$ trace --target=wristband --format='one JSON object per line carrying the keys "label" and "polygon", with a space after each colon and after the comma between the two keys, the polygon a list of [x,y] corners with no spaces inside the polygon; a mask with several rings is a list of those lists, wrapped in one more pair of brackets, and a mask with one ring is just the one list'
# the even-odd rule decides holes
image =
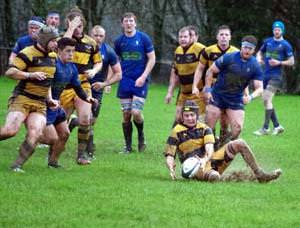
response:
{"label": "wristband", "polygon": [[26,79],[29,79],[31,75],[29,72],[25,72],[25,75],[24,75]]}
{"label": "wristband", "polygon": [[212,92],[212,88],[210,87],[205,87],[204,90],[205,93],[211,93]]}

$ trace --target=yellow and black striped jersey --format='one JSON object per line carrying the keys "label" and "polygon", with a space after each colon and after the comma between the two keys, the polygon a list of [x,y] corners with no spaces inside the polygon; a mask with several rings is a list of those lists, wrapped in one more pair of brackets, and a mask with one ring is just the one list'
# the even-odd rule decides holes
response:
{"label": "yellow and black striped jersey", "polygon": [[189,128],[181,124],[178,124],[172,129],[171,134],[168,138],[165,151],[165,156],[169,155],[175,157],[176,153],[178,154],[181,163],[189,157],[196,155],[202,158],[205,154],[205,145],[210,143],[214,145],[215,139],[212,130],[205,124],[201,123],[197,123],[196,128]]}
{"label": "yellow and black striped jersey", "polygon": [[56,69],[55,64],[57,55],[53,52],[49,53],[42,51],[37,45],[33,45],[25,48],[20,52],[18,54],[11,65],[22,71],[31,72],[42,72],[46,73],[47,79],[41,81],[37,80],[28,79],[24,80],[20,80],[15,88],[14,95],[23,95],[36,100],[45,101],[48,95],[48,91],[51,85],[52,80]]}
{"label": "yellow and black striped jersey", "polygon": [[76,65],[79,73],[79,78],[82,82],[87,80],[85,76],[84,77],[84,72],[89,69],[92,69],[94,64],[101,62],[102,60],[101,56],[98,50],[99,50],[97,45],[94,39],[93,39],[89,36],[84,34],[84,35],[81,39],[75,38],[74,38],[77,42],[75,47],[75,51],[73,59],[73,61]]}
{"label": "yellow and black striped jersey", "polygon": [[200,62],[204,65],[208,67],[210,67],[213,63],[213,62],[226,53],[230,53],[232,52],[239,51],[239,49],[231,45],[225,50],[223,50],[217,45],[219,44],[215,44],[205,48],[201,54],[200,58]]}
{"label": "yellow and black striped jersey", "polygon": [[[178,75],[180,83],[180,91],[183,93],[188,94],[192,93],[192,88],[195,70],[196,70],[199,60],[201,52],[203,51],[205,47],[203,44],[197,42],[192,44],[189,48],[185,50],[180,45],[175,51],[175,57],[173,67],[174,65],[175,73]],[[202,88],[203,86],[202,82],[199,84],[199,88]]]}

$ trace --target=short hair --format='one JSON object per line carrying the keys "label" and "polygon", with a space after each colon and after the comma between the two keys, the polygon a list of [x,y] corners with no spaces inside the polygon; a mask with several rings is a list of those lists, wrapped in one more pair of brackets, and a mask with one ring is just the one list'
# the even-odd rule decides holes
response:
{"label": "short hair", "polygon": [[196,36],[200,35],[199,34],[197,27],[193,25],[188,25],[190,26],[187,26],[189,30],[190,31],[194,31]]}
{"label": "short hair", "polygon": [[121,18],[121,22],[123,22],[124,18],[128,18],[133,17],[136,23],[136,17],[134,13],[132,12],[127,12],[123,14]]}
{"label": "short hair", "polygon": [[181,28],[178,32],[178,33],[182,33],[188,31],[190,36],[190,30],[189,26],[185,26]]}
{"label": "short hair", "polygon": [[57,43],[58,45],[58,49],[63,50],[66,46],[70,46],[74,47],[76,45],[76,41],[74,39],[66,37],[61,38]]}
{"label": "short hair", "polygon": [[242,38],[242,42],[248,42],[254,45],[255,47],[257,44],[257,40],[255,36],[251,35],[247,35]]}
{"label": "short hair", "polygon": [[91,35],[93,31],[97,31],[101,30],[101,29],[105,31],[105,29],[100,25],[96,25],[94,26],[89,30],[89,34]]}
{"label": "short hair", "polygon": [[86,25],[86,21],[83,14],[81,10],[76,6],[77,7],[72,8],[67,14],[65,18],[65,26],[68,27],[68,20],[72,20],[76,17],[78,16],[80,17],[84,27]]}
{"label": "short hair", "polygon": [[229,26],[227,25],[222,25],[220,26],[219,26],[217,30],[216,35],[218,34],[220,30],[229,30],[231,34],[231,30]]}

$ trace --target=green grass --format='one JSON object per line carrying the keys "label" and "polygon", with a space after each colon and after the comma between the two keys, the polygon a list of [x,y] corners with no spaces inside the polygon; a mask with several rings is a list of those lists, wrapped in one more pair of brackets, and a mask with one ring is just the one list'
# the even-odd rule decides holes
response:
{"label": "green grass", "polygon": [[[278,181],[267,184],[249,183],[217,183],[213,184],[182,180],[172,182],[169,178],[162,154],[167,136],[174,118],[175,106],[163,104],[166,86],[152,85],[149,94],[144,112],[145,118],[145,129],[148,147],[146,153],[140,154],[136,152],[130,155],[118,154],[123,145],[121,126],[121,113],[119,103],[115,95],[115,87],[112,94],[104,96],[104,102],[96,128],[96,160],[88,167],[77,166],[74,161],[76,148],[76,130],[72,135],[61,158],[61,162],[65,168],[61,170],[47,169],[46,162],[47,149],[38,149],[24,167],[26,174],[11,173],[8,168],[17,156],[17,148],[24,138],[24,129],[14,138],[0,142],[0,227],[300,227],[300,183],[299,179],[300,167],[298,163],[300,159],[299,145],[299,119],[300,101],[299,96],[276,96],[275,101],[279,118],[287,132],[279,136],[257,137],[251,134],[261,126],[264,113],[261,100],[257,99],[247,107],[245,125],[242,136],[252,147],[260,164],[267,170],[282,167],[284,174]],[[4,123],[7,105],[7,99],[15,83],[14,81],[0,78],[0,124]],[[239,156],[233,163],[229,170],[247,169]],[[181,176],[177,165],[177,177]],[[136,131],[134,137],[136,148]]]}

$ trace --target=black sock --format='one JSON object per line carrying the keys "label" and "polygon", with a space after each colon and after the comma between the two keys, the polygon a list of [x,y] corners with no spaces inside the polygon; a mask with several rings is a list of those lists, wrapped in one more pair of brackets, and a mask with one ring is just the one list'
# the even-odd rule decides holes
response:
{"label": "black sock", "polygon": [[279,124],[277,116],[275,112],[275,110],[274,108],[271,116],[271,119],[273,123],[274,128],[278,127],[280,124]]}
{"label": "black sock", "polygon": [[132,144],[132,122],[130,121],[131,122],[123,123],[122,124],[123,132],[126,146],[127,150],[130,150],[131,152]]}
{"label": "black sock", "polygon": [[263,127],[264,129],[268,129],[269,128],[269,124],[270,120],[273,110],[274,109],[268,109],[266,110],[265,111],[265,121]]}

